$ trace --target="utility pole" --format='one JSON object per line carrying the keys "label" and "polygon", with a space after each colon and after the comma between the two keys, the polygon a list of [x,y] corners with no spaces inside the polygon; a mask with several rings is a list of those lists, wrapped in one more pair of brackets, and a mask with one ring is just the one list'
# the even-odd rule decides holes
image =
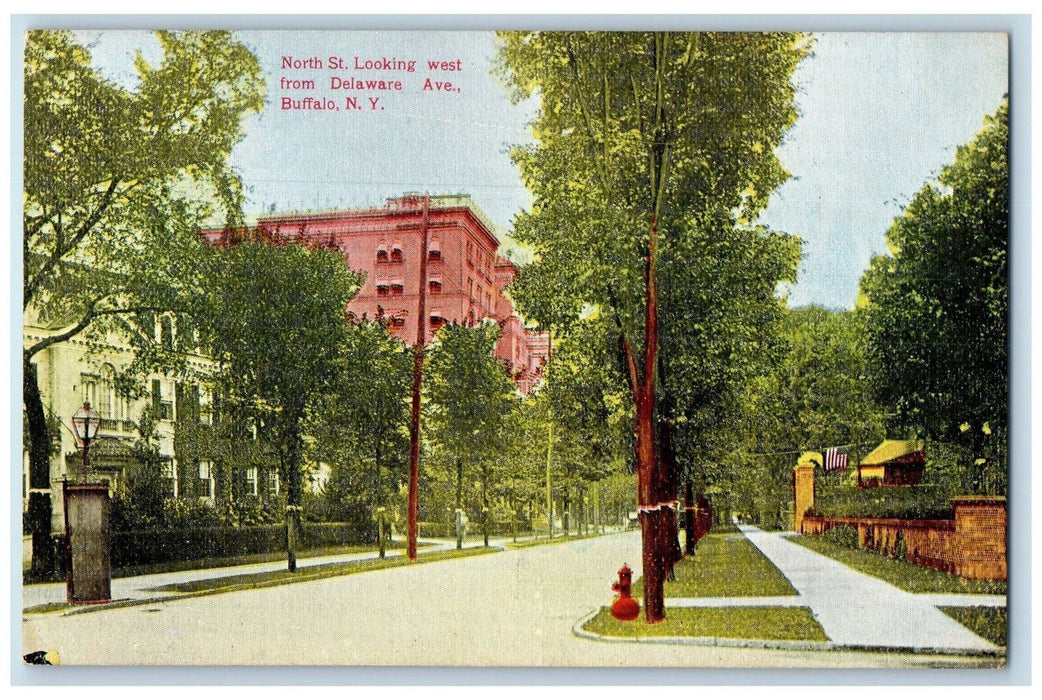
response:
{"label": "utility pole", "polygon": [[548,435],[546,465],[546,491],[548,522],[548,537],[552,540],[554,523],[551,484],[551,467],[553,434],[553,430],[552,413],[550,413],[550,421],[548,427]]}
{"label": "utility pole", "polygon": [[410,474],[408,498],[408,518],[407,555],[410,560],[415,560],[417,556],[418,514],[418,489],[421,392],[425,342],[426,344],[426,306],[429,211],[429,195],[424,195],[422,202],[420,277],[417,328],[417,336],[414,352],[412,396],[412,410],[410,430]]}
{"label": "utility pole", "polygon": [[[551,483],[551,470],[553,435],[553,419],[552,402],[548,396],[548,404],[547,408],[548,422],[548,435],[546,465],[546,491],[548,522],[548,538],[552,540],[554,522]],[[548,331],[548,341],[546,365],[549,365],[552,348],[552,329]]]}

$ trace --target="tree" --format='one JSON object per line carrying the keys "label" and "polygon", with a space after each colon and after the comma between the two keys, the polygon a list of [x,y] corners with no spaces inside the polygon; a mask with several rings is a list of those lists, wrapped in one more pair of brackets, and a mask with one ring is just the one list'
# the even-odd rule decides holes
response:
{"label": "tree", "polygon": [[378,323],[366,321],[352,325],[346,332],[336,381],[324,399],[316,434],[324,460],[328,460],[334,468],[327,495],[342,516],[371,532],[374,509],[386,505],[391,494],[396,493],[408,456],[408,401],[411,384],[411,360],[408,347],[393,337]]}
{"label": "tree", "polygon": [[[538,92],[541,105],[534,123],[537,145],[515,150],[515,159],[534,200],[532,211],[515,220],[515,236],[536,249],[537,261],[523,272],[537,281],[528,287],[571,302],[548,304],[525,298],[522,283],[516,295],[525,314],[544,323],[567,324],[585,304],[595,305],[616,323],[615,334],[634,411],[635,455],[642,528],[647,621],[664,620],[662,587],[666,573],[680,554],[672,508],[677,492],[677,470],[667,434],[671,404],[661,405],[660,347],[661,333],[659,264],[673,247],[687,262],[714,249],[685,249],[679,239],[685,232],[712,231],[723,221],[734,227],[751,223],[773,189],[788,177],[773,152],[785,131],[796,119],[790,75],[810,44],[795,34],[550,32],[502,34],[501,69],[519,100]],[[564,319],[539,316],[547,308]]]}
{"label": "tree", "polygon": [[621,363],[611,343],[611,323],[598,314],[593,314],[574,323],[558,345],[544,375],[545,381],[541,393],[546,396],[554,421],[553,463],[558,467],[552,479],[562,494],[562,515],[565,534],[569,529],[570,504],[575,496],[580,504],[592,484],[620,470],[632,470],[632,405],[625,395]]}
{"label": "tree", "polygon": [[455,465],[455,508],[463,508],[465,476],[468,469],[475,471],[481,486],[482,528],[486,547],[489,538],[490,489],[494,489],[501,474],[499,456],[503,450],[504,440],[515,392],[504,367],[492,354],[501,331],[497,325],[487,321],[473,327],[449,324],[440,329],[428,357],[426,396],[429,400],[429,436],[441,449],[450,455]]}
{"label": "tree", "polygon": [[337,384],[343,364],[338,356],[347,340],[346,306],[360,284],[360,277],[346,268],[341,252],[275,241],[245,241],[227,248],[215,248],[206,299],[209,312],[202,324],[204,340],[220,368],[219,383],[227,404],[232,404],[255,425],[258,439],[278,458],[279,475],[286,485],[287,564],[290,571],[296,571],[295,549],[300,529],[304,467],[304,436],[316,409]]}
{"label": "tree", "polygon": [[256,58],[226,32],[157,32],[164,56],[157,67],[137,56],[138,87],[130,91],[111,83],[91,68],[89,52],[64,31],[31,31],[26,35],[24,83],[23,317],[52,331],[46,337],[23,348],[23,398],[29,429],[30,477],[30,518],[33,524],[33,573],[42,576],[53,568],[50,534],[49,432],[32,358],[55,344],[86,333],[99,337],[112,330],[128,336],[143,350],[154,344],[153,331],[140,323],[143,312],[176,310],[191,296],[185,292],[199,282],[192,261],[201,247],[194,230],[204,219],[220,212],[232,223],[241,215],[241,183],[227,162],[232,147],[242,137],[241,118],[263,106],[263,82]]}
{"label": "tree", "polygon": [[[978,491],[985,488],[985,471],[990,462],[983,457],[989,439],[1004,447],[1007,432],[1008,370],[1008,276],[1007,263],[1009,206],[1008,171],[1008,103],[1004,103],[972,142],[958,149],[954,162],[943,170],[936,183],[925,184],[886,233],[890,255],[875,256],[860,285],[866,303],[869,368],[878,402],[894,411],[900,428],[942,441],[967,440],[969,452],[981,460],[968,486]],[[1004,473],[1004,448],[989,464]]]}
{"label": "tree", "polygon": [[756,503],[761,519],[773,526],[783,504],[792,499],[791,473],[797,456],[807,450],[819,451],[831,446],[850,445],[851,464],[884,437],[882,412],[875,403],[866,372],[866,345],[863,313],[859,311],[835,312],[813,307],[786,311],[779,329],[777,354],[758,376],[752,378],[740,406],[739,442],[740,453],[734,467],[745,472],[746,479],[735,473],[732,482],[740,485],[742,501]]}

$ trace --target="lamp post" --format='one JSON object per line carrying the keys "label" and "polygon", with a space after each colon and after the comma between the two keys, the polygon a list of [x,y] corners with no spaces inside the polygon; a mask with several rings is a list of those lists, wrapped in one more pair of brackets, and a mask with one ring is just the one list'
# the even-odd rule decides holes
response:
{"label": "lamp post", "polygon": [[108,485],[104,483],[88,483],[90,445],[100,431],[101,419],[86,401],[82,408],[75,413],[72,419],[75,434],[83,444],[83,476],[80,484],[63,483],[63,496],[65,520],[65,541],[67,584],[67,599],[70,604],[88,604],[109,602],[111,594],[111,540]]}
{"label": "lamp post", "polygon": [[85,402],[82,408],[76,411],[72,419],[74,430],[77,437],[83,444],[83,458],[82,462],[83,468],[82,481],[87,482],[89,474],[89,450],[90,444],[95,438],[100,428],[101,420],[99,414],[92,409],[89,402]]}

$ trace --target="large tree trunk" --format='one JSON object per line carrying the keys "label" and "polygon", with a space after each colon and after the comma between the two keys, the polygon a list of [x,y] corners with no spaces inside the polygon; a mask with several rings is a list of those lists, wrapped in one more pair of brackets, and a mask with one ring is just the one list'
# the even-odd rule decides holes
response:
{"label": "large tree trunk", "polygon": [[42,580],[55,572],[55,555],[51,533],[52,509],[50,475],[50,456],[51,440],[41,395],[39,390],[36,364],[25,357],[23,361],[23,400],[28,428],[29,450],[29,492],[28,515],[32,537],[32,552],[31,573],[33,580]]}
{"label": "large tree trunk", "polygon": [[[645,320],[643,358],[643,375],[640,382],[630,381],[638,387],[634,393],[636,414],[635,419],[637,469],[638,473],[638,504],[642,533],[645,618],[647,623],[656,623],[665,620],[663,585],[667,574],[680,556],[675,515],[673,509],[677,493],[674,464],[668,439],[664,441],[667,454],[665,459],[660,458],[655,416],[656,400],[656,371],[658,363],[658,296],[655,272],[656,247],[658,234],[657,217],[652,215],[649,242],[645,260]],[[635,366],[631,371],[631,376],[636,377]]]}
{"label": "large tree trunk", "polygon": [[696,541],[695,522],[697,511],[694,494],[693,482],[689,474],[685,481],[685,555],[691,555],[695,554]]}
{"label": "large tree trunk", "polygon": [[302,482],[300,470],[301,450],[301,441],[298,433],[294,429],[289,436],[286,464],[287,488],[286,522],[287,544],[287,567],[290,572],[295,572],[297,568],[296,553],[301,540]]}

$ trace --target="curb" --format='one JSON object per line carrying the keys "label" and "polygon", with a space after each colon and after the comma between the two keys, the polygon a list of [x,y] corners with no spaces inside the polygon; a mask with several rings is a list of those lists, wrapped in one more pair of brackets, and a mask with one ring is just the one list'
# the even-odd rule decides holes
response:
{"label": "curb", "polygon": [[692,646],[787,650],[796,651],[862,651],[991,658],[1004,659],[1006,655],[1006,647],[999,647],[994,650],[972,650],[961,648],[931,647],[905,647],[839,644],[831,642],[820,642],[796,640],[774,640],[709,637],[619,637],[596,634],[585,629],[585,625],[600,612],[602,608],[596,608],[576,622],[572,628],[573,635],[598,642],[685,645]]}
{"label": "curb", "polygon": [[[304,573],[290,579],[234,584],[195,591],[176,593],[145,598],[124,598],[104,603],[72,607],[68,609],[49,612],[31,613],[22,612],[22,618],[53,615],[68,616],[107,610],[149,605],[220,594],[290,585],[315,581],[324,579],[337,578],[418,564],[433,564],[461,557],[449,557],[443,560],[427,561],[418,560],[407,564],[383,567],[366,571],[350,572],[334,574],[330,573]],[[463,558],[505,551],[502,547],[490,545],[488,551],[467,555]]]}

